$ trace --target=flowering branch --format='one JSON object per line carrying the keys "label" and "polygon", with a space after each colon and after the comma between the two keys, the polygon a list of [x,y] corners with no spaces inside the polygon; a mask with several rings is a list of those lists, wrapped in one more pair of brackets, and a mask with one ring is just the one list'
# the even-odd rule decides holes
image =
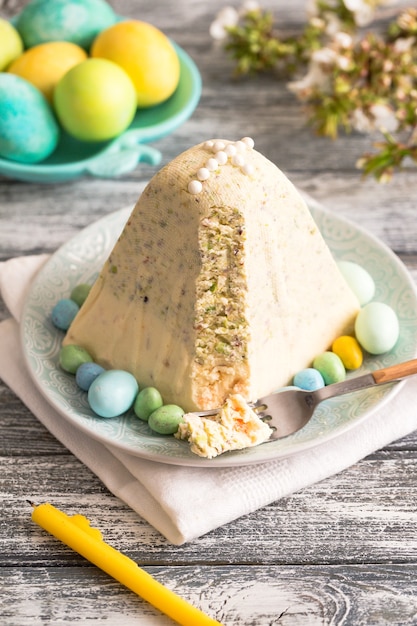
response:
{"label": "flowering branch", "polygon": [[269,71],[288,81],[288,87],[306,107],[309,122],[318,134],[336,139],[342,129],[344,132],[381,133],[381,140],[374,144],[375,152],[366,153],[356,163],[365,175],[372,175],[381,182],[389,181],[395,170],[400,170],[406,160],[417,163],[417,9],[406,9],[379,34],[371,32],[361,34],[361,29],[370,23],[378,7],[387,0],[309,0],[309,19],[303,31],[296,36],[285,36],[274,28],[273,15],[260,9],[255,2],[246,2],[239,12],[229,6],[220,12],[211,27],[212,38],[225,40],[224,48],[236,63],[235,73],[240,76]]}

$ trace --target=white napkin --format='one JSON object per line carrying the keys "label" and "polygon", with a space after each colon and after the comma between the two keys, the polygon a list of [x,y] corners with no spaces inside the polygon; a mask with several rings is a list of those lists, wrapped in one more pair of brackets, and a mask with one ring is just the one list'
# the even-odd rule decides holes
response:
{"label": "white napkin", "polygon": [[167,465],[134,457],[115,447],[104,445],[80,432],[52,409],[35,387],[26,369],[19,340],[19,319],[26,292],[33,277],[48,257],[42,255],[14,259],[0,264],[0,292],[12,316],[0,324],[0,375],[48,430],[99,477],[109,490],[144,518],[171,542],[179,545],[307,486],[341,471],[377,449],[408,434],[417,428],[417,376],[410,379],[399,393],[371,417],[338,438],[287,458],[256,465],[233,468],[195,468]]}

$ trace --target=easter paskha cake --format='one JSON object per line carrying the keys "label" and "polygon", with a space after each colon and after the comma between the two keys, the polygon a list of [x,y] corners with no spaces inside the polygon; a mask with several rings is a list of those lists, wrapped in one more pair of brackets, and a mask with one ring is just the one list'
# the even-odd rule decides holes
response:
{"label": "easter paskha cake", "polygon": [[253,148],[253,141],[246,138],[240,141],[215,140],[202,143],[184,152],[164,167],[151,179],[138,201],[88,297],[67,333],[63,344],[83,345],[100,366],[128,370],[137,378],[140,387],[153,386],[159,390],[165,402],[178,404],[188,411],[221,406],[230,394],[239,394],[247,399],[255,399],[288,384],[294,374],[309,365],[316,356],[328,348],[336,337],[352,330],[359,304],[341,274],[304,201],[287,177],[270,161]]}

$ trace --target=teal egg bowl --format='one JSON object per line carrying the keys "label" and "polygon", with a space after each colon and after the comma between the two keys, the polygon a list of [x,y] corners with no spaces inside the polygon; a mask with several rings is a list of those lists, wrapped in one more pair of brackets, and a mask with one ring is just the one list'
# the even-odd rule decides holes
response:
{"label": "teal egg bowl", "polygon": [[44,183],[58,183],[86,176],[102,178],[113,178],[130,172],[141,162],[156,166],[160,163],[162,156],[158,150],[149,144],[173,132],[192,115],[200,100],[202,85],[201,76],[195,63],[183,49],[174,43],[180,62],[180,79],[176,90],[169,99],[159,105],[145,109],[138,109],[134,119],[127,130],[116,138],[106,142],[92,143],[78,141],[62,131],[57,148],[47,159],[35,164],[25,164],[0,158],[0,174],[10,178],[31,182]]}

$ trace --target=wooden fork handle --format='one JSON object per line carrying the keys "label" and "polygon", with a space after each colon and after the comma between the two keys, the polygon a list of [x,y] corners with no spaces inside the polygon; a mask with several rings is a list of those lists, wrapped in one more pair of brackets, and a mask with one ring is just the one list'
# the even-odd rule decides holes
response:
{"label": "wooden fork handle", "polygon": [[413,359],[405,362],[377,370],[372,373],[373,378],[377,384],[385,383],[403,378],[409,376],[413,374],[417,374],[417,359]]}

